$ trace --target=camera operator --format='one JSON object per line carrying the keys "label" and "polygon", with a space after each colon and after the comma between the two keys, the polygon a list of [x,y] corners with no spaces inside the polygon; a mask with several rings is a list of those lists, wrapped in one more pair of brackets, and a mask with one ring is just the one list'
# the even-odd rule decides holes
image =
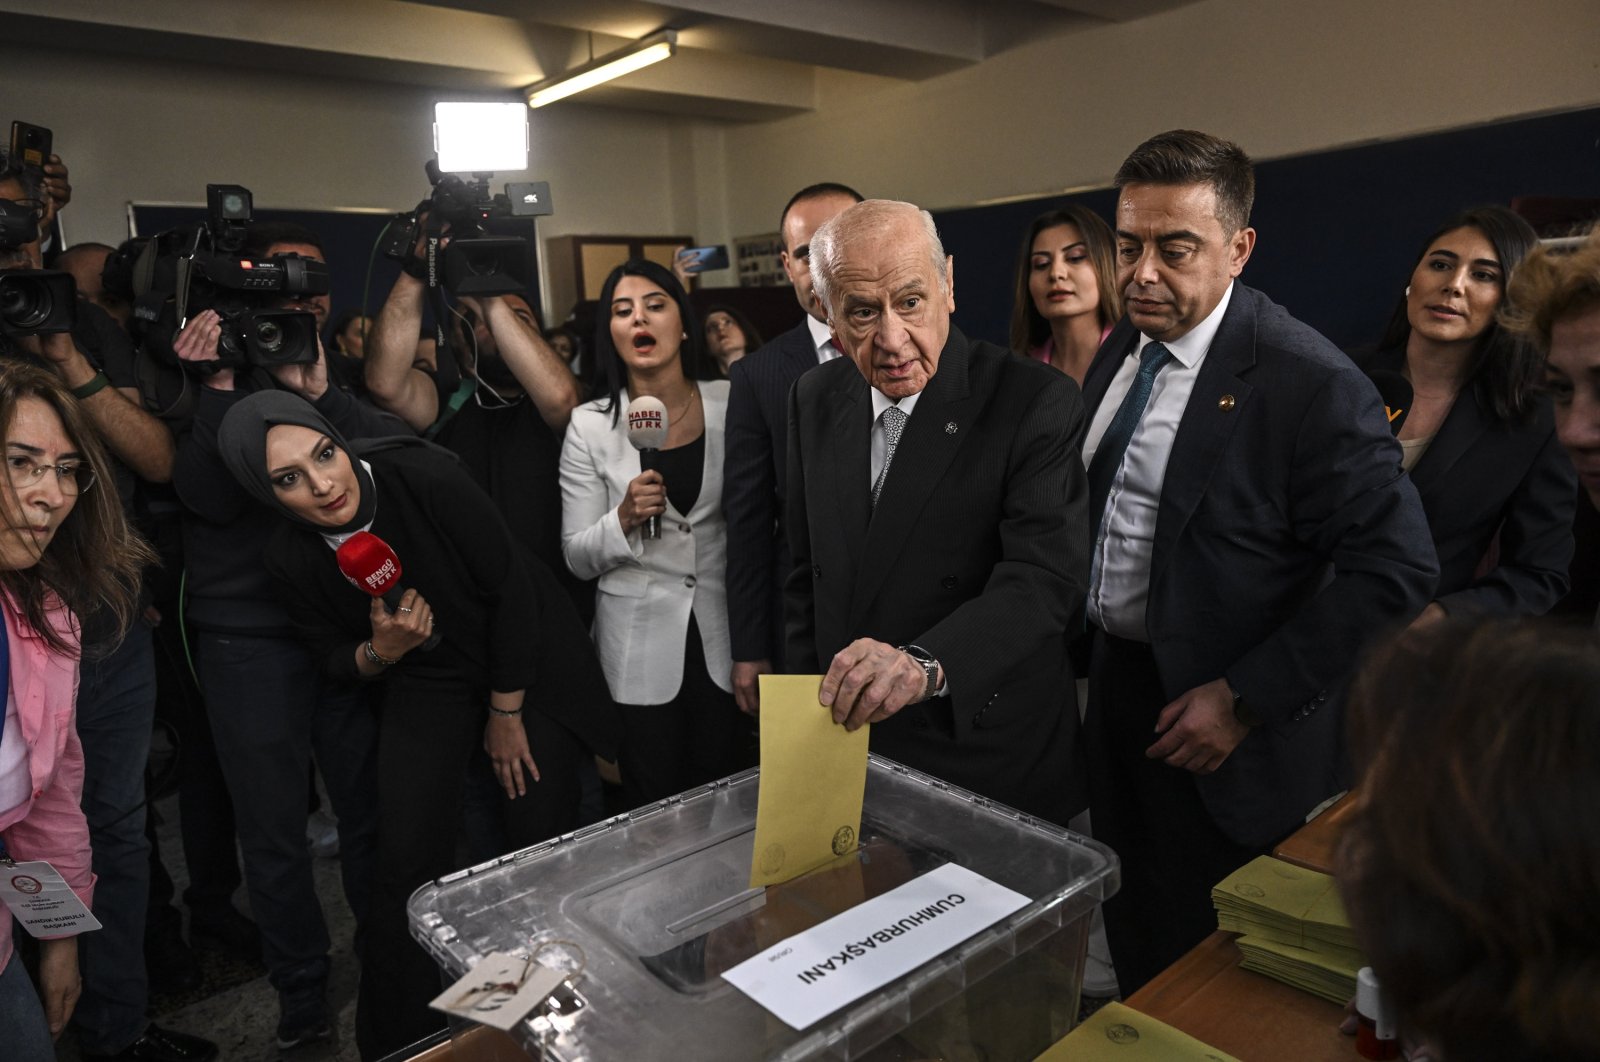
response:
{"label": "camera operator", "polygon": [[[450,344],[461,373],[467,377],[463,387],[453,387],[443,351],[436,375],[413,367],[427,286],[409,267],[397,280],[368,337],[364,361],[367,387],[374,402],[457,454],[495,502],[514,535],[559,576],[567,571],[560,549],[561,500],[558,471],[562,435],[579,398],[578,383],[564,361],[543,338],[528,300],[518,294],[458,300],[459,325]],[[593,609],[574,584],[566,584],[586,621]]]}
{"label": "camera operator", "polygon": [[[410,434],[405,425],[330,385],[322,350],[310,364],[216,368],[224,324],[215,309],[205,309],[185,324],[172,343],[179,361],[201,382],[191,428],[180,442],[173,482],[189,512],[185,530],[191,622],[196,630],[196,663],[221,764],[235,805],[251,909],[259,925],[269,977],[279,994],[278,1043],[284,1049],[330,1037],[332,1030],[326,999],[330,940],[315,890],[306,838],[307,784],[313,751],[339,821],[342,882],[359,930],[368,905],[376,832],[374,775],[376,726],[363,688],[324,679],[321,664],[302,645],[259,558],[278,524],[231,477],[217,453],[216,431],[228,409],[252,391],[279,386],[300,395],[350,438]],[[254,244],[278,254],[285,246],[309,258],[314,242],[277,238]],[[315,298],[284,300],[290,309],[315,308]]]}
{"label": "camera operator", "polygon": [[[96,911],[105,928],[82,940],[83,998],[73,1018],[85,1056],[188,1062],[216,1057],[217,1046],[205,1040],[146,1023],[149,990],[144,951],[151,848],[145,832],[145,773],[156,701],[152,628],[142,617],[118,641],[104,623],[90,622],[83,632],[84,651],[77,701],[77,726],[86,759],[82,805],[89,823],[94,872],[97,876]],[[175,449],[170,430],[138,405],[131,343],[116,322],[94,304],[78,299],[73,329],[18,339],[11,354],[51,369],[68,387],[111,453],[114,464],[103,488],[115,489],[128,512],[140,482],[162,483],[170,479]],[[8,161],[0,169],[0,199],[38,204],[38,238],[71,197],[64,164],[55,155],[42,173]],[[2,269],[40,268],[42,237],[18,245],[0,263]]]}

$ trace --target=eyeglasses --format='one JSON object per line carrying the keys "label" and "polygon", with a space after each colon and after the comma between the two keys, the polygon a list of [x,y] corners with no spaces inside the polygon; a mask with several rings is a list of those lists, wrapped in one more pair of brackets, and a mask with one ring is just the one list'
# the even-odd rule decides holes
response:
{"label": "eyeglasses", "polygon": [[26,456],[14,454],[7,457],[7,468],[11,484],[19,490],[38,485],[49,470],[55,473],[57,485],[63,494],[75,496],[86,492],[96,483],[96,473],[87,463],[75,461],[64,461],[57,464],[39,463]]}

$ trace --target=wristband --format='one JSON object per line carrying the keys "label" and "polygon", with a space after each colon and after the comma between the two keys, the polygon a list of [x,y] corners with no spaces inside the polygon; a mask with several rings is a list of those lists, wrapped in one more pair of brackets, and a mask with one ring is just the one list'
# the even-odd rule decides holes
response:
{"label": "wristband", "polygon": [[104,371],[98,371],[87,383],[71,389],[71,393],[76,399],[81,400],[87,399],[110,385],[111,381]]}
{"label": "wristband", "polygon": [[505,717],[519,717],[522,713],[522,708],[511,710],[505,710],[497,708],[489,704],[488,709],[493,715]]}
{"label": "wristband", "polygon": [[364,645],[365,654],[369,661],[383,668],[391,667],[398,662],[398,658],[392,659],[384,657],[377,653],[370,638]]}

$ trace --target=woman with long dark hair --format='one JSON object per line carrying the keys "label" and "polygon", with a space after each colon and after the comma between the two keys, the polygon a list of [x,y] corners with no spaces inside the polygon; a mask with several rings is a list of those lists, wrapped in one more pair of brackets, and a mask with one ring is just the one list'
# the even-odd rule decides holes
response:
{"label": "woman with long dark hair", "polygon": [[1556,439],[1550,400],[1541,392],[1542,358],[1498,323],[1508,277],[1537,241],[1527,222],[1501,206],[1471,208],[1445,223],[1423,244],[1378,352],[1359,360],[1369,372],[1400,373],[1413,393],[1398,434],[1409,472],[1423,503],[1442,570],[1435,598],[1416,622],[1427,625],[1450,612],[1541,615],[1566,593],[1573,546],[1572,527],[1577,485],[1572,466]]}
{"label": "woman with long dark hair", "polygon": [[[74,724],[82,617],[104,611],[119,639],[137,615],[139,572],[155,556],[128,526],[113,483],[100,481],[110,466],[91,424],[61,382],[51,373],[7,358],[0,362],[0,424],[4,425],[6,476],[0,479],[0,592],[6,701],[0,725],[0,859],[48,862],[86,906],[93,897],[88,826],[80,806],[85,762]],[[76,936],[41,940],[38,994],[12,948],[13,921],[8,911],[0,919],[0,1055],[17,1062],[54,1060],[53,1040],[67,1024],[80,991]]]}
{"label": "woman with long dark hair", "polygon": [[[594,636],[610,688],[622,711],[623,735],[619,762],[625,794],[635,807],[753,764],[748,721],[733,702],[726,596],[726,531],[720,505],[728,382],[706,378],[700,322],[671,271],[639,259],[614,269],[602,289],[594,349],[605,393],[575,409],[562,452],[563,547],[569,568],[581,579],[599,579]],[[629,443],[623,409],[640,396],[656,397],[666,408],[668,433],[654,469],[642,470],[641,455]],[[659,538],[646,538],[645,525],[659,517]]]}
{"label": "woman with long dark hair", "polygon": [[1013,350],[1053,365],[1081,384],[1103,338],[1123,314],[1122,299],[1116,287],[1115,237],[1107,223],[1092,211],[1075,203],[1035,217],[1023,242],[1016,275],[1010,342]]}
{"label": "woman with long dark hair", "polygon": [[[230,409],[218,434],[218,448],[231,473],[250,494],[286,519],[264,556],[305,642],[320,654],[329,677],[374,683],[379,721],[377,768],[378,840],[371,911],[364,933],[357,1036],[364,1059],[405,1047],[444,1023],[426,1004],[438,990],[437,968],[408,935],[405,903],[416,887],[455,868],[465,772],[474,746],[482,742],[506,798],[500,809],[511,845],[520,848],[577,827],[580,744],[609,756],[614,739],[614,710],[574,607],[549,570],[513,540],[494,504],[451,453],[412,437],[347,442],[331,424],[298,396],[276,390],[255,393]],[[393,549],[405,589],[393,608],[347,581],[334,550],[365,530]],[[437,609],[438,645],[427,649]]]}

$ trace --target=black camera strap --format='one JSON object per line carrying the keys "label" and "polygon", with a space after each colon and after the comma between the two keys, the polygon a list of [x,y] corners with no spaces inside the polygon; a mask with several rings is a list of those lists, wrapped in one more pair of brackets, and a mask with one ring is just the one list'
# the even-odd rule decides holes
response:
{"label": "black camera strap", "polygon": [[[440,251],[443,223],[435,212],[429,212],[424,241],[424,277],[427,293],[426,297],[434,317],[437,360],[441,368],[450,363],[460,372],[460,364],[450,343],[448,322],[451,311],[445,300],[441,274]],[[436,437],[465,404],[477,387],[477,378],[461,372],[459,383],[443,405],[435,421],[424,433],[424,437],[431,440]]]}

